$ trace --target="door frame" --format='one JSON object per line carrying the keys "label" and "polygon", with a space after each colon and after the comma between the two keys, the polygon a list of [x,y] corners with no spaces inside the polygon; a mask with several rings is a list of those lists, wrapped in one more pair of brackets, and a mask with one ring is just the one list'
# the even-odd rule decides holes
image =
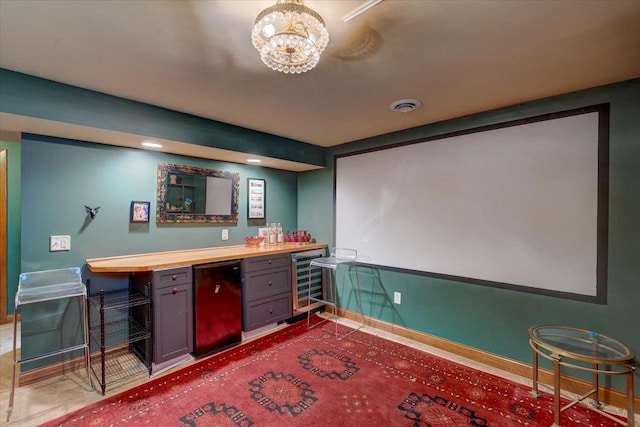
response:
{"label": "door frame", "polygon": [[8,201],[7,182],[7,150],[3,148],[0,151],[0,273],[0,324],[7,323],[9,319],[7,315],[7,233],[7,205]]}

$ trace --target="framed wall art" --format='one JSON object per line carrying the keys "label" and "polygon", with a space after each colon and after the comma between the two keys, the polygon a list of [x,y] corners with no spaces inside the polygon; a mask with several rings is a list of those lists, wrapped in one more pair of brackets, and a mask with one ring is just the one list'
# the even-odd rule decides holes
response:
{"label": "framed wall art", "polygon": [[248,219],[266,219],[266,181],[263,179],[248,178],[248,204],[247,211]]}
{"label": "framed wall art", "polygon": [[150,202],[142,201],[132,201],[130,208],[130,223],[149,223],[149,216]]}

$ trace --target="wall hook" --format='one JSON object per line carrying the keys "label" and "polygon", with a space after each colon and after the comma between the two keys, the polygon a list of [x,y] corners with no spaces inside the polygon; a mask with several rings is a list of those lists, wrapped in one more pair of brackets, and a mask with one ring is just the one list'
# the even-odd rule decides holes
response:
{"label": "wall hook", "polygon": [[96,207],[97,208],[92,208],[86,205],[85,204],[85,208],[91,219],[93,220],[98,212],[98,211],[100,208],[100,206]]}

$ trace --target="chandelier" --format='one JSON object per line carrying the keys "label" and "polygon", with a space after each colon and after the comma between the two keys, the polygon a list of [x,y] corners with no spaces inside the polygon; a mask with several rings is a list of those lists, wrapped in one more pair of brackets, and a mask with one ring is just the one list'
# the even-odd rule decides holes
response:
{"label": "chandelier", "polygon": [[257,17],[252,32],[252,41],[255,48],[260,52],[261,60],[272,69],[286,73],[301,73],[313,69],[318,62],[321,54],[327,45],[329,36],[322,18],[319,14],[304,5],[302,0],[277,0],[276,4],[263,10]]}

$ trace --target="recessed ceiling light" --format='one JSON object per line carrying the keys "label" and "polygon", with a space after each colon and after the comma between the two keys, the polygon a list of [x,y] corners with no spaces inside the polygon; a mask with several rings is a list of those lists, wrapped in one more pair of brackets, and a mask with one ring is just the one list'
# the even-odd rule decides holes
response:
{"label": "recessed ceiling light", "polygon": [[143,141],[141,145],[152,148],[158,148],[162,147],[162,145],[156,142],[152,141]]}
{"label": "recessed ceiling light", "polygon": [[246,160],[248,161],[246,162],[253,163],[261,163],[261,160],[260,159],[250,158]]}

